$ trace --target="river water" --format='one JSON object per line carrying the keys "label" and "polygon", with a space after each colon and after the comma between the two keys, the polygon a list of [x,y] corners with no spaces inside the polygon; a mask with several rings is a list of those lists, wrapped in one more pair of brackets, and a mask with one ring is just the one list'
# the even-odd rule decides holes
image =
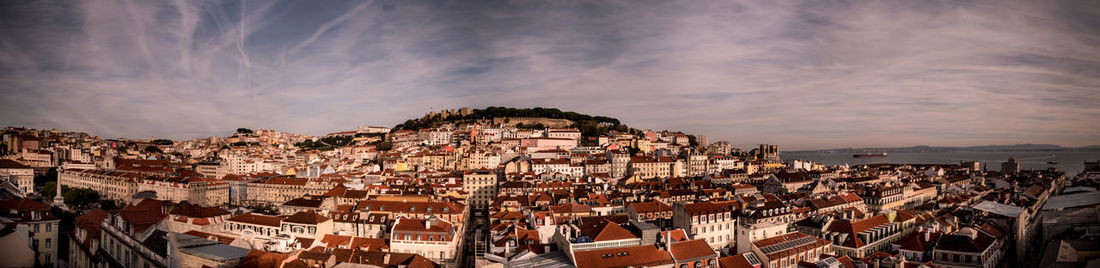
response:
{"label": "river water", "polygon": [[[1001,163],[1006,162],[1009,157],[1013,157],[1021,163],[1021,169],[1044,169],[1050,167],[1066,172],[1067,176],[1073,176],[1083,170],[1085,161],[1095,161],[1100,160],[1100,151],[949,151],[947,152],[889,152],[887,157],[853,158],[853,152],[782,152],[780,156],[784,161],[799,159],[812,161],[826,165],[858,165],[876,163],[918,164],[958,164],[962,161],[979,161],[990,170],[1000,170]],[[1057,162],[1057,164],[1047,164],[1051,161]]]}

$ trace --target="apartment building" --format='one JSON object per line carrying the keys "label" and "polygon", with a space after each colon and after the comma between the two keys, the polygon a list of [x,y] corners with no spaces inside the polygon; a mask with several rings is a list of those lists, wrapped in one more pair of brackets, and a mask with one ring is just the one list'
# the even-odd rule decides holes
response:
{"label": "apartment building", "polygon": [[100,266],[143,267],[171,267],[171,257],[166,249],[170,248],[168,233],[157,228],[167,216],[163,211],[163,201],[151,199],[143,199],[135,204],[128,205],[121,210],[109,212],[106,222],[101,225],[101,250],[104,254],[100,255]]}
{"label": "apartment building", "polygon": [[21,192],[24,196],[35,193],[33,167],[25,165],[10,159],[0,159],[0,182],[7,181],[11,181]]}
{"label": "apartment building", "polygon": [[704,239],[713,249],[722,249],[734,243],[737,218],[733,216],[730,207],[716,204],[711,202],[701,202],[699,203],[676,203],[673,207],[673,226],[677,228],[682,228],[694,239]]}
{"label": "apartment building", "polygon": [[767,238],[752,242],[752,251],[756,256],[760,256],[762,261],[767,264],[767,267],[778,268],[795,268],[800,267],[799,262],[816,263],[819,258],[822,254],[830,254],[831,242],[820,238],[814,237],[804,233],[798,232]]}
{"label": "apartment building", "polygon": [[463,189],[467,194],[467,201],[471,208],[478,209],[487,209],[497,195],[497,174],[491,170],[485,169],[479,169],[477,170],[467,170],[463,175]]}
{"label": "apartment building", "polygon": [[96,169],[92,170],[80,169],[70,169],[66,170],[59,170],[59,183],[63,186],[75,188],[85,188],[95,190],[100,194],[102,198],[120,201],[125,201],[130,199],[132,195],[138,192],[138,182],[149,176],[135,172],[116,170],[110,170]]}
{"label": "apartment building", "polygon": [[101,223],[107,219],[108,215],[107,211],[98,209],[94,209],[75,218],[74,229],[69,235],[69,251],[68,266],[75,268],[87,268],[98,267],[99,259],[99,250],[101,243]]}
{"label": "apartment building", "polygon": [[157,193],[157,199],[166,200],[177,202],[185,201],[202,206],[219,206],[229,203],[229,184],[219,180],[196,177],[146,177],[138,183],[138,191],[152,191]]}
{"label": "apartment building", "polygon": [[49,205],[29,199],[16,199],[0,200],[0,223],[17,227],[24,226],[29,232],[24,241],[29,244],[34,253],[34,265],[50,267],[58,263],[59,224],[60,219],[52,215]]}
{"label": "apartment building", "polygon": [[398,217],[395,221],[391,230],[390,245],[391,252],[419,254],[445,267],[457,267],[461,250],[462,233],[458,232],[458,228],[448,221],[435,217],[429,217],[425,219],[417,219],[402,217]]}

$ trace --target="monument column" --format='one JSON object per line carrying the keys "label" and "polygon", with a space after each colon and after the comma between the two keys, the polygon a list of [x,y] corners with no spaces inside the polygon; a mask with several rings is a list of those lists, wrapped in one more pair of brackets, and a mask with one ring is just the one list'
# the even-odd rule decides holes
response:
{"label": "monument column", "polygon": [[58,207],[63,209],[67,209],[62,194],[61,180],[63,172],[64,171],[62,167],[58,167],[56,185],[56,190],[54,199],[53,206]]}

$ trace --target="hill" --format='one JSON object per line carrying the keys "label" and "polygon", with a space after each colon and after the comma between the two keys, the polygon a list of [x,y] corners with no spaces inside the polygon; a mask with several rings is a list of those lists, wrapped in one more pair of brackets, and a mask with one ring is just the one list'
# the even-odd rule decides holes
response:
{"label": "hill", "polygon": [[[407,120],[403,123],[396,125],[392,130],[415,130],[439,127],[446,123],[452,123],[456,124],[482,122],[499,118],[537,118],[560,119],[572,121],[571,127],[579,129],[584,137],[592,137],[600,135],[605,135],[612,130],[626,132],[633,131],[627,126],[622,124],[618,119],[604,116],[595,116],[569,111],[564,111],[554,108],[544,108],[540,107],[528,108],[488,107],[484,109],[472,109],[466,114],[457,113],[447,114],[428,113],[425,117]],[[530,125],[520,124],[516,127],[525,128],[539,129],[547,127],[540,124]]]}

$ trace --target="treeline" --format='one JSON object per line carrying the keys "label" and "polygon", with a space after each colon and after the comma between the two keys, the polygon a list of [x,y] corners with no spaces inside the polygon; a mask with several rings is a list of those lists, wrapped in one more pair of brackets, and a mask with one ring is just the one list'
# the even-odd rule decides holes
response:
{"label": "treeline", "polygon": [[[572,112],[567,112],[554,108],[543,108],[541,107],[527,108],[488,107],[484,109],[472,109],[469,115],[452,114],[443,119],[441,114],[428,118],[411,119],[394,127],[393,130],[415,130],[438,127],[445,121],[469,121],[476,120],[509,117],[526,117],[560,119],[565,119],[573,121],[580,127],[591,125],[595,126],[604,125],[604,128],[621,125],[620,121],[614,118],[602,116],[594,116]],[[590,122],[582,124],[580,122]]]}
{"label": "treeline", "polygon": [[300,148],[309,150],[310,149],[315,149],[321,151],[326,151],[335,149],[335,148],[347,145],[350,145],[354,137],[350,136],[335,136],[331,137],[325,137],[320,139],[316,142],[311,140],[307,140],[300,142],[294,145]]}

